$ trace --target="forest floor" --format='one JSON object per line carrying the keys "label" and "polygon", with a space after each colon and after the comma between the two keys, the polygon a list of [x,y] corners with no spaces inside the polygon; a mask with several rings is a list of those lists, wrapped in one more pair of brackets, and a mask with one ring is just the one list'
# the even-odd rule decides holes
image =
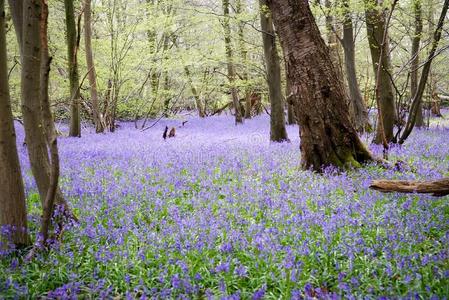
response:
{"label": "forest floor", "polygon": [[[323,176],[298,169],[300,157],[297,126],[287,127],[291,143],[269,144],[269,118],[265,116],[246,121],[244,125],[236,127],[231,117],[221,116],[202,120],[192,117],[183,127],[180,120],[162,120],[153,128],[143,132],[135,129],[131,123],[123,123],[114,134],[95,134],[85,128],[82,139],[61,137],[59,141],[62,172],[61,187],[81,223],[67,226],[61,242],[55,242],[51,251],[24,264],[20,255],[14,254],[0,258],[0,298],[76,298],[175,298],[226,299],[377,298],[383,296],[387,298],[449,298],[449,198],[420,195],[384,194],[368,189],[371,179],[433,179],[449,176],[449,122],[445,119],[434,119],[430,130],[415,130],[404,146],[391,148],[390,159],[406,162],[401,170],[387,170],[375,165],[369,165],[361,169],[339,173],[329,169]],[[23,130],[18,124],[18,141],[28,200],[31,231],[34,239],[41,212],[40,203],[22,144]],[[176,137],[164,141],[161,136],[165,125],[176,126]],[[381,149],[372,148],[378,155]]]}

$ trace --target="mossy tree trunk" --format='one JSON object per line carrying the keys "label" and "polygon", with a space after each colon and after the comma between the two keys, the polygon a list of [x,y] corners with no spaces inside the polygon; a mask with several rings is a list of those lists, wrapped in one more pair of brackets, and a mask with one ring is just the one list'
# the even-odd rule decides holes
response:
{"label": "mossy tree trunk", "polygon": [[329,50],[322,38],[307,1],[271,0],[267,3],[272,13],[274,24],[279,35],[287,66],[287,79],[289,83],[291,92],[289,97],[295,105],[297,119],[300,127],[301,149],[301,163],[303,169],[312,169],[316,171],[322,171],[324,167],[331,165],[340,167],[357,166],[374,158],[359,138],[350,120],[347,102],[348,97],[345,92],[343,84],[331,60]]}

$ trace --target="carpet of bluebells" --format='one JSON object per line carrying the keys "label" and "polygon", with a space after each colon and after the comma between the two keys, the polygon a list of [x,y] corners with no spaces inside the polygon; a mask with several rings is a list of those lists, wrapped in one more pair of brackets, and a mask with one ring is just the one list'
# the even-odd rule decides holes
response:
{"label": "carpet of bluebells", "polygon": [[[202,120],[190,117],[185,125],[181,127],[182,120],[162,120],[147,131],[136,130],[132,123],[122,123],[115,133],[95,134],[91,128],[84,128],[82,139],[63,137],[59,140],[62,170],[61,187],[80,222],[66,227],[61,241],[55,241],[50,252],[38,254],[31,262],[24,262],[22,253],[11,250],[0,257],[0,298],[35,298],[58,299],[93,298],[112,299],[322,299],[379,298],[448,299],[449,293],[449,198],[398,194],[383,194],[368,189],[371,179],[436,179],[449,175],[449,121],[432,119],[431,130],[416,130],[404,146],[391,148],[389,160],[403,162],[398,169],[385,169],[373,164],[358,170],[339,172],[329,169],[322,175],[300,170],[298,127],[288,126],[291,143],[269,144],[269,119],[265,116],[249,120],[242,126],[235,126],[231,116],[219,116]],[[25,149],[22,145],[23,129],[17,124],[18,142],[27,194],[30,231],[34,240],[41,214],[40,201],[30,172]],[[162,132],[166,125],[178,127],[176,138],[162,140]],[[380,156],[381,150],[372,146],[372,150]]]}

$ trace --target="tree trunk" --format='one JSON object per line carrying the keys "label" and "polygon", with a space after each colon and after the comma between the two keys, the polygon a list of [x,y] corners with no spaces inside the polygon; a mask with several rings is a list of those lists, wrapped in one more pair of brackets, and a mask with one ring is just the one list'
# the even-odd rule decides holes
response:
{"label": "tree trunk", "polygon": [[[397,121],[397,114],[394,93],[390,75],[391,69],[391,65],[389,49],[388,35],[383,44],[383,40],[385,29],[385,24],[386,20],[384,11],[379,8],[378,9],[377,0],[365,0],[365,9],[367,33],[376,82],[378,82],[379,97],[381,118],[377,118],[382,120],[383,126],[377,126],[377,132],[374,141],[375,143],[379,144],[383,142],[383,136],[385,136],[386,142],[391,142],[394,137],[393,131],[395,122]],[[377,73],[379,62],[381,63],[379,78]]]}
{"label": "tree trunk", "polygon": [[445,178],[440,180],[428,181],[418,181],[396,180],[375,180],[371,183],[370,188],[376,190],[383,192],[389,192],[412,193],[416,193],[431,194],[434,196],[444,196],[449,194],[449,179]]}
{"label": "tree trunk", "polygon": [[10,236],[1,236],[1,229],[0,232],[0,249],[5,246],[1,244],[3,240],[8,240],[18,246],[27,245],[30,243],[27,228],[27,214],[24,189],[18,155],[16,145],[16,138],[11,107],[9,89],[7,76],[8,76],[7,62],[6,39],[5,28],[6,26],[4,9],[5,5],[4,0],[0,0],[0,175],[0,227],[12,230]]}
{"label": "tree trunk", "polygon": [[[245,44],[244,35],[244,22],[241,20],[239,20],[238,25],[238,34],[239,50],[242,61],[242,65],[243,69],[242,73],[242,77],[244,85],[243,89],[245,97],[245,102],[244,119],[251,119],[252,105],[250,99],[251,93],[248,84],[248,70],[247,72],[248,60],[247,49]],[[245,10],[245,6],[242,2],[243,0],[236,0],[236,12],[239,16],[243,14]]]}
{"label": "tree trunk", "polygon": [[324,4],[326,9],[325,23],[326,27],[327,43],[330,52],[332,63],[333,63],[338,74],[340,79],[343,79],[343,73],[340,55],[339,50],[339,44],[337,40],[337,36],[336,29],[334,25],[334,20],[332,8],[332,0],[325,0]]}
{"label": "tree trunk", "polygon": [[[40,0],[27,0],[23,2],[23,20],[15,20],[13,24],[23,24],[23,27],[28,29],[23,31],[22,40],[18,40],[22,55],[21,90],[21,97],[23,121],[25,130],[25,139],[32,172],[36,182],[42,204],[44,203],[50,183],[50,167],[48,155],[47,141],[47,137],[44,130],[44,124],[40,99],[40,80],[41,58],[40,22],[41,16],[41,5]],[[56,196],[56,203],[62,204],[68,212],[68,206],[59,189]],[[12,9],[16,9],[15,5],[22,1],[9,1],[10,5]]]}
{"label": "tree trunk", "polygon": [[[442,115],[440,109],[441,101],[436,91],[435,90],[435,81],[431,79],[434,77],[431,69],[429,74],[430,78],[430,82],[428,84],[428,88],[430,92],[431,96],[432,105],[431,106],[431,112],[433,116],[438,117],[442,117]],[[433,34],[435,25],[434,20],[434,6],[433,1],[430,1],[428,7],[428,13],[427,17],[428,27],[428,33],[430,37]]]}
{"label": "tree trunk", "polygon": [[[413,0],[412,2],[414,14],[415,31],[412,37],[411,65],[411,71],[410,75],[411,81],[411,88],[410,92],[411,98],[412,100],[416,94],[418,86],[418,78],[419,58],[419,54],[420,42],[423,28],[422,15],[421,0]],[[424,126],[423,111],[423,106],[421,101],[418,106],[416,118],[416,126],[420,127]]]}
{"label": "tree trunk", "polygon": [[188,66],[185,66],[184,69],[187,79],[191,88],[191,91],[195,100],[195,102],[198,112],[200,118],[204,118],[205,116],[205,114],[204,107],[199,94],[192,80],[191,74],[189,69]]}
{"label": "tree trunk", "polygon": [[270,122],[270,140],[274,142],[279,142],[288,141],[288,137],[285,126],[284,106],[281,83],[281,74],[280,61],[277,50],[275,33],[272,19],[270,13],[267,9],[267,0],[259,0],[260,10],[260,18],[263,42],[264,53],[267,71],[267,81],[269,89],[269,94],[271,107]]}
{"label": "tree trunk", "polygon": [[228,78],[230,86],[230,90],[235,111],[235,124],[243,123],[243,121],[237,89],[235,85],[236,74],[235,69],[233,53],[231,41],[231,31],[229,11],[229,0],[222,0],[224,19],[223,18],[224,37],[227,63]]}
{"label": "tree trunk", "polygon": [[[15,30],[16,36],[18,41],[22,41],[23,33],[23,26],[22,22],[23,18],[23,1],[11,0],[9,0],[9,5]],[[19,51],[23,50],[19,46]],[[21,55],[22,57],[22,52]]]}
{"label": "tree trunk", "polygon": [[88,72],[89,72],[88,77],[90,85],[90,90],[92,106],[93,118],[97,134],[98,133],[104,132],[104,128],[102,118],[102,114],[100,113],[98,95],[97,89],[96,74],[93,55],[92,50],[92,45],[91,38],[92,40],[91,7],[91,0],[86,0],[84,7],[84,22],[85,44],[86,60]]}
{"label": "tree trunk", "polygon": [[432,91],[432,95],[431,99],[432,103],[431,110],[432,115],[436,117],[442,117],[442,115],[440,109],[440,102],[441,102],[437,93]]}
{"label": "tree trunk", "polygon": [[40,27],[41,47],[42,55],[40,79],[41,91],[40,97],[42,110],[43,121],[45,128],[50,155],[50,177],[49,184],[45,199],[43,203],[43,214],[40,234],[41,233],[44,245],[47,243],[51,218],[53,213],[55,200],[58,189],[59,173],[59,156],[57,144],[57,135],[50,108],[50,104],[48,90],[50,66],[52,58],[49,57],[47,32],[48,26],[48,9],[47,0],[41,0],[42,8],[41,22]]}
{"label": "tree trunk", "polygon": [[312,169],[316,171],[322,171],[325,166],[333,165],[338,167],[353,166],[360,166],[360,163],[374,159],[360,139],[351,123],[345,99],[348,99],[341,80],[337,78],[338,74],[331,61],[330,53],[321,36],[307,1],[271,0],[267,2],[272,12],[274,24],[278,32],[286,61],[287,75],[291,93],[289,97],[295,104],[296,114],[300,128],[301,152],[301,164],[304,169]]}
{"label": "tree trunk", "polygon": [[69,135],[73,137],[81,137],[80,118],[80,101],[79,78],[77,58],[78,43],[77,40],[77,28],[76,26],[73,0],[64,0],[65,7],[66,25],[67,32],[66,34],[68,57],[69,78],[70,84],[71,113],[71,114]]}
{"label": "tree trunk", "polygon": [[348,84],[351,111],[353,117],[352,117],[356,130],[360,132],[365,131],[370,131],[371,127],[370,127],[367,109],[361,94],[358,83],[356,71],[355,54],[355,42],[353,25],[351,13],[349,7],[348,0],[344,0],[343,3],[344,14],[343,33],[342,43],[345,57],[345,65],[346,77]]}

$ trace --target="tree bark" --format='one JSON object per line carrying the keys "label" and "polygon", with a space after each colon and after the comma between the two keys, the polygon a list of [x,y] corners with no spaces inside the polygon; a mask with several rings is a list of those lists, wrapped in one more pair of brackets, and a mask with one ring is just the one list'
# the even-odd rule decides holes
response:
{"label": "tree bark", "polygon": [[228,78],[230,86],[230,90],[235,111],[235,124],[243,123],[243,121],[237,89],[235,85],[236,75],[233,52],[231,41],[231,31],[229,11],[229,0],[222,0],[223,11],[224,19],[223,19],[224,37],[227,63]]}
{"label": "tree bark", "polygon": [[344,0],[343,3],[344,14],[343,27],[343,34],[342,43],[344,52],[346,77],[348,84],[351,111],[353,116],[352,117],[356,130],[360,132],[365,131],[370,131],[371,129],[369,122],[368,113],[362,96],[359,88],[356,71],[355,54],[355,42],[353,25],[351,13],[349,7],[348,0]]}
{"label": "tree bark", "polygon": [[412,193],[416,193],[431,194],[435,196],[444,196],[449,194],[449,179],[445,178],[445,179],[436,180],[432,181],[418,181],[396,180],[375,180],[371,183],[370,188],[376,190],[383,192],[389,192]]}
{"label": "tree bark", "polygon": [[92,35],[91,12],[91,0],[86,0],[84,7],[84,22],[85,44],[86,60],[88,72],[89,72],[88,77],[90,85],[90,90],[92,106],[93,119],[97,134],[104,132],[104,128],[102,118],[102,114],[100,113],[98,95],[96,77],[96,73],[93,55],[92,48]]}
{"label": "tree bark", "polygon": [[50,67],[52,58],[49,56],[47,31],[48,27],[48,9],[47,0],[41,0],[42,8],[40,32],[42,57],[40,75],[41,92],[40,97],[42,109],[42,112],[50,155],[50,177],[49,184],[45,199],[43,203],[43,215],[41,225],[41,233],[44,245],[47,243],[52,214],[53,214],[56,195],[58,190],[59,172],[59,156],[57,144],[57,134],[50,108],[50,104],[48,91]]}
{"label": "tree bark", "polygon": [[[365,9],[367,33],[376,82],[378,82],[378,94],[380,107],[379,107],[381,116],[377,119],[382,120],[382,126],[377,126],[377,133],[374,142],[378,144],[383,143],[383,136],[387,142],[391,142],[394,137],[393,131],[395,122],[397,121],[397,114],[393,87],[390,76],[391,66],[388,37],[383,41],[385,29],[385,24],[386,20],[384,11],[378,8],[377,0],[365,0]],[[377,74],[379,63],[380,61],[380,75]]]}
{"label": "tree bark", "polygon": [[71,114],[69,135],[73,137],[81,137],[80,116],[80,101],[79,78],[77,58],[77,50],[78,46],[77,37],[77,28],[76,26],[73,0],[64,0],[65,8],[66,34],[68,57],[69,78],[70,84],[71,113]]}
{"label": "tree bark", "polygon": [[27,214],[24,189],[18,155],[16,145],[16,138],[10,99],[8,80],[6,41],[5,26],[6,28],[4,0],[0,0],[0,175],[0,227],[5,227],[11,230],[10,236],[0,236],[0,250],[2,247],[2,240],[9,240],[17,246],[29,245],[30,241],[27,229]]}
{"label": "tree bark", "polygon": [[269,90],[269,94],[271,107],[270,120],[270,140],[274,142],[279,142],[288,141],[288,137],[285,125],[284,107],[281,82],[281,76],[280,59],[277,50],[275,33],[271,15],[268,9],[266,0],[259,0],[261,26],[263,42],[264,53],[267,71],[267,77],[266,77]]}
{"label": "tree bark", "polygon": [[345,92],[342,80],[337,78],[338,74],[332,63],[329,51],[320,34],[307,1],[271,0],[267,3],[271,10],[275,27],[279,35],[287,67],[287,80],[290,86],[291,93],[288,97],[295,103],[296,115],[300,126],[301,152],[301,164],[304,169],[312,169],[316,171],[322,171],[325,166],[333,165],[338,167],[357,166],[374,158],[361,141],[351,123],[346,100],[348,98]]}
{"label": "tree bark", "polygon": [[[411,82],[410,91],[411,99],[413,99],[416,94],[418,86],[418,78],[419,58],[419,54],[420,42],[423,28],[421,0],[413,0],[412,2],[414,14],[414,19],[415,31],[412,37],[411,65],[411,71],[410,76]],[[423,111],[423,106],[421,101],[418,106],[416,118],[416,126],[420,127],[424,126]]]}
{"label": "tree bark", "polygon": [[[290,102],[288,97],[286,97],[287,111],[287,123],[288,125],[292,125],[297,123],[296,120],[294,106],[292,102],[291,101]],[[289,85],[287,80],[286,85],[286,94],[287,96],[290,95],[290,90]],[[287,69],[286,72],[287,74]]]}

